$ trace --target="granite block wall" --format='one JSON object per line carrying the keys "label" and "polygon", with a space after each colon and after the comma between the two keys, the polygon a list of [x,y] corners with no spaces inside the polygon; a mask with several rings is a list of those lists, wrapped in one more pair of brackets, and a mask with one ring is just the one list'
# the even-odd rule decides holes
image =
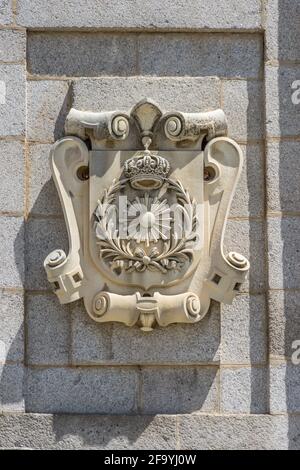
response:
{"label": "granite block wall", "polygon": [[[0,4],[0,157],[1,161],[0,210],[0,237],[2,252],[0,273],[0,448],[277,448],[300,448],[300,367],[294,359],[295,341],[300,340],[300,235],[299,151],[300,147],[300,41],[300,3],[296,0],[214,0],[162,1],[2,0]],[[129,108],[144,97],[151,97],[166,110],[205,111],[221,107],[227,115],[230,135],[241,145],[245,158],[243,171],[230,212],[225,240],[226,250],[236,249],[247,256],[251,264],[250,275],[232,306],[222,306],[214,302],[207,316],[197,325],[175,325],[146,334],[135,327],[129,328],[115,324],[98,325],[88,318],[81,301],[61,306],[49,287],[43,267],[43,259],[53,249],[68,246],[64,218],[48,165],[48,154],[52,143],[63,135],[64,120],[71,107],[94,111]]]}

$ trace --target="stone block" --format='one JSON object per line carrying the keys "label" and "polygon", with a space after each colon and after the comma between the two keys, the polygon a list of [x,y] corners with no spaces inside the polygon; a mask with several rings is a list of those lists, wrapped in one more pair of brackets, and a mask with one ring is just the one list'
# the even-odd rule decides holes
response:
{"label": "stone block", "polygon": [[169,34],[145,34],[139,36],[139,69],[142,75],[167,76],[214,76],[232,78],[258,78],[261,72],[262,54],[262,45],[260,35],[245,35],[231,34],[227,35],[211,34],[192,34],[173,33]]}
{"label": "stone block", "polygon": [[104,367],[100,368],[67,368],[60,367],[56,368],[28,369],[27,376],[26,399],[26,412],[49,413],[71,413],[128,414],[136,412],[137,406],[137,399],[138,379],[137,370],[128,368],[124,369]]}
{"label": "stone block", "polygon": [[0,219],[0,244],[2,251],[2,261],[0,269],[0,287],[23,287],[24,279],[24,232],[23,217],[6,217],[2,216]]}
{"label": "stone block", "polygon": [[36,145],[31,145],[29,148],[30,168],[31,172],[30,177],[30,194],[29,209],[31,214],[44,215],[62,215],[62,209],[57,191],[51,174],[49,157],[51,146],[50,144],[38,144]]}
{"label": "stone block", "polygon": [[192,450],[266,450],[271,450],[288,449],[289,445],[288,424],[288,418],[284,416],[254,415],[233,416],[223,416],[188,415],[179,417],[178,431],[179,437],[179,445],[181,449]]}
{"label": "stone block", "polygon": [[273,363],[270,367],[270,412],[274,414],[281,413],[299,413],[300,409],[300,370],[299,365],[294,365],[290,363],[278,363],[280,364]]}
{"label": "stone block", "polygon": [[221,368],[221,374],[220,378],[221,386],[221,413],[225,413],[236,414],[241,413],[248,414],[246,413],[260,414],[267,413],[268,409],[268,385],[267,376],[268,378],[267,368],[258,367],[228,368]]}
{"label": "stone block", "polygon": [[[10,30],[0,30],[0,61],[5,62],[16,62],[21,61],[25,59],[26,47],[26,33],[22,31]],[[0,4],[0,19],[1,17],[1,2]]]}
{"label": "stone block", "polygon": [[300,340],[300,318],[299,314],[300,308],[300,293],[297,291],[280,290],[278,291],[269,291],[269,342],[270,354],[273,356],[280,356],[291,357],[295,350],[293,346],[294,341]]}
{"label": "stone block", "polygon": [[11,414],[0,414],[0,448],[67,449],[110,449],[115,450],[120,449],[124,450],[133,449],[149,449],[156,450],[169,449],[176,449],[176,416],[127,416],[75,415],[65,415],[33,414],[29,413],[23,414]]}
{"label": "stone block", "polygon": [[63,33],[59,32],[55,33],[35,32],[28,35],[28,69],[31,74],[61,76],[74,76],[83,77],[105,75],[115,75],[120,76],[125,75],[137,75],[137,35],[133,33],[125,34],[70,32]]}
{"label": "stone block", "polygon": [[142,369],[142,412],[146,414],[168,413],[173,414],[181,413],[206,412],[218,411],[218,398],[219,394],[218,385],[218,367],[162,367],[161,368],[149,367]]}
{"label": "stone block", "polygon": [[252,30],[261,28],[261,6],[259,0],[233,0],[229,3],[219,0],[208,3],[204,0],[187,0],[183,3],[179,0],[165,0],[163,4],[158,0],[154,0],[145,7],[143,0],[137,0],[133,2],[129,0],[99,0],[92,2],[88,0],[81,0],[79,9],[74,8],[74,2],[70,0],[64,1],[64,9],[60,8],[62,4],[57,0],[19,0],[16,21],[20,25],[30,28],[79,28],[92,29],[96,28],[115,29],[144,29],[155,30],[159,29],[168,30],[180,29],[184,30],[207,29],[226,30],[247,29]]}
{"label": "stone block", "polygon": [[233,138],[239,141],[256,140],[262,139],[264,135],[263,116],[263,102],[262,83],[258,81],[229,80],[223,82],[223,103],[222,107],[227,117],[228,123],[228,135]]}
{"label": "stone block", "polygon": [[299,450],[300,448],[300,415],[295,414],[297,415],[290,415],[289,418],[288,426],[289,446],[289,450]]}
{"label": "stone block", "polygon": [[265,274],[264,259],[265,255],[264,248],[264,240],[263,227],[261,221],[249,220],[228,220],[226,228],[224,243],[225,254],[231,251],[235,251],[245,255],[250,262],[251,268],[248,275],[248,279],[241,285],[241,292],[247,292],[245,291],[256,292],[263,291],[265,286]]}
{"label": "stone block", "polygon": [[67,233],[65,223],[63,219],[52,219],[29,219],[26,225],[26,232],[25,236],[26,244],[26,283],[27,289],[49,289],[51,288],[46,275],[43,264],[44,260],[49,253],[57,248],[65,250],[66,254],[68,253],[68,248]]}
{"label": "stone block", "polygon": [[222,364],[245,364],[262,363],[266,361],[266,353],[267,329],[265,303],[265,297],[262,295],[239,295],[234,301],[232,305],[221,305],[221,335],[222,339],[221,358]]}
{"label": "stone block", "polygon": [[73,87],[73,106],[77,109],[87,109],[91,111],[100,111],[118,109],[123,110],[127,110],[136,104],[140,100],[150,96],[160,106],[166,110],[177,110],[189,112],[204,111],[220,107],[220,80],[214,77],[204,78],[187,78],[183,79],[171,78],[155,78],[135,77],[119,78],[84,79],[75,80]]}
{"label": "stone block", "polygon": [[269,142],[267,150],[267,189],[268,211],[300,211],[300,190],[298,182],[300,178],[299,160],[300,148],[300,142]]}
{"label": "stone block", "polygon": [[67,81],[49,80],[42,80],[40,81],[28,81],[27,86],[27,136],[30,141],[52,141],[56,140],[64,135],[64,125],[65,119],[71,106],[71,91],[70,86]]}
{"label": "stone block", "polygon": [[0,120],[0,136],[20,136],[25,134],[25,69],[24,65],[0,64],[1,89]]}
{"label": "stone block", "polygon": [[112,324],[98,324],[89,318],[82,303],[71,304],[72,318],[72,336],[73,340],[72,363],[76,365],[112,363],[123,364],[193,364],[219,361],[220,323],[219,305],[213,303],[211,310],[200,323],[192,325],[172,325],[166,328],[157,328],[148,334],[135,327],[130,328],[116,323]]}
{"label": "stone block", "polygon": [[[23,364],[0,364],[0,412],[8,412],[19,411],[17,412],[25,411],[24,406],[24,395],[23,391],[24,385],[24,380],[25,370]],[[1,435],[0,440],[1,442]]]}
{"label": "stone block", "polygon": [[17,212],[22,212],[24,208],[24,159],[23,144],[19,142],[12,142],[0,141],[1,167],[0,203],[0,210],[6,212],[10,211]]}
{"label": "stone block", "polygon": [[300,278],[300,250],[298,249],[300,242],[300,217],[276,217],[268,219],[268,234],[269,280],[270,289],[295,288],[299,288]]}
{"label": "stone block", "polygon": [[13,13],[12,0],[1,0],[0,3],[0,24],[3,25],[11,24],[13,21]]}
{"label": "stone block", "polygon": [[27,338],[27,363],[31,365],[58,365],[60,364],[67,365],[69,361],[70,333],[70,313],[69,305],[60,305],[56,297],[53,293],[52,295],[28,295],[26,304]]}
{"label": "stone block", "polygon": [[24,360],[24,328],[23,326],[24,316],[23,293],[15,293],[4,290],[0,290],[0,363],[5,363],[5,361],[18,361],[20,362]]}
{"label": "stone block", "polygon": [[62,414],[58,415],[23,413],[14,412],[0,415],[0,449],[101,449],[114,450],[121,449],[125,450],[152,449],[162,450],[166,449],[199,450],[205,449],[238,450],[277,450],[282,449],[299,450],[299,439],[300,417],[296,415],[291,416],[249,415],[216,415],[194,414],[172,416],[168,415],[144,416],[118,416],[80,415]]}
{"label": "stone block", "polygon": [[248,144],[247,146],[241,145],[244,157],[243,168],[234,196],[230,212],[230,216],[235,217],[258,217],[263,215],[264,207],[264,158],[262,146],[257,144]]}
{"label": "stone block", "polygon": [[268,0],[266,4],[266,51],[267,59],[299,61],[300,59],[300,5],[298,1],[292,0]]}
{"label": "stone block", "polygon": [[300,65],[289,66],[281,65],[280,67],[270,66],[265,66],[266,94],[266,128],[267,136],[271,137],[296,136],[300,136],[300,126],[299,117],[300,105],[298,97],[299,95],[299,87],[293,88],[294,82],[298,81],[300,76]]}

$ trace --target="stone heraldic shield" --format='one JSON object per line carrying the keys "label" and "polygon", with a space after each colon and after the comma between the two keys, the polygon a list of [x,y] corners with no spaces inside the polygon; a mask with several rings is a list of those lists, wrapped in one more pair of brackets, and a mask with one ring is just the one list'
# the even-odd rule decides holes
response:
{"label": "stone heraldic shield", "polygon": [[69,254],[59,248],[49,254],[44,263],[48,278],[62,304],[83,298],[87,312],[97,322],[121,322],[129,326],[138,324],[143,331],[150,331],[157,326],[166,326],[173,323],[197,323],[207,313],[212,299],[220,302],[231,303],[249,270],[249,263],[245,257],[235,252],[223,253],[224,230],[232,198],[242,168],[242,152],[237,143],[227,137],[226,119],[222,110],[200,113],[164,112],[152,100],[146,99],[136,104],[129,112],[116,111],[95,113],[70,109],[65,126],[67,136],[55,143],[50,156],[52,173],[60,198],[69,235]]}

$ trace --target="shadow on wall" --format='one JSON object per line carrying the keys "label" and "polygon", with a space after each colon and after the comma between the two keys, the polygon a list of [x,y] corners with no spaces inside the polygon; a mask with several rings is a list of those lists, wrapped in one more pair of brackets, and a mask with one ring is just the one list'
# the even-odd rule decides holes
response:
{"label": "shadow on wall", "polygon": [[[266,270],[267,260],[265,243],[264,238],[264,227],[262,222],[249,219],[249,260],[250,264],[249,277],[249,293],[263,293],[264,297],[264,302],[266,302],[265,294],[266,284]],[[258,400],[266,400],[260,406],[260,412],[268,412],[267,398],[269,389],[267,363],[262,369],[261,381],[257,379],[257,368],[251,367],[251,376],[250,381],[251,385],[250,400],[250,413],[257,413]],[[257,356],[255,336],[257,329],[257,318],[251,313],[257,310],[255,295],[249,295],[249,352],[251,365],[257,363]],[[250,218],[252,215],[252,210],[257,211],[257,207],[254,209],[257,204],[257,196],[254,191],[255,187],[253,183],[254,178],[258,178],[263,176],[259,170],[260,166],[257,167],[258,173],[257,175],[250,157],[252,156],[247,154],[244,163],[247,173],[247,186],[249,189],[249,198],[248,207]],[[251,129],[255,120],[263,122],[263,102],[258,106],[255,99],[250,99],[253,95],[252,86],[252,81],[247,81],[247,91],[249,99],[247,110],[247,130]],[[267,345],[266,330],[262,337],[265,343],[261,349],[266,351]],[[264,196],[264,191],[262,191],[261,198],[261,210]],[[257,109],[259,109],[261,116],[257,116]],[[263,321],[263,325],[267,328],[267,323]],[[263,217],[263,211],[259,215]]]}

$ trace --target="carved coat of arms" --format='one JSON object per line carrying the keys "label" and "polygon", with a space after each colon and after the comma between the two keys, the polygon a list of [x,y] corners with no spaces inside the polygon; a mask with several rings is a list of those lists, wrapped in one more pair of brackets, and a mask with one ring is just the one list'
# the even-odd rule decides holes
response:
{"label": "carved coat of arms", "polygon": [[59,193],[69,234],[69,254],[58,249],[48,255],[44,263],[47,275],[61,303],[67,303],[83,298],[87,312],[97,322],[118,321],[130,326],[137,324],[145,331],[150,331],[156,326],[166,326],[172,323],[196,323],[208,312],[211,299],[230,304],[249,270],[249,263],[245,257],[235,252],[224,254],[222,245],[226,220],[234,191],[242,167],[242,153],[237,143],[227,137],[226,119],[222,110],[203,113],[164,113],[152,100],[142,100],[128,113],[115,111],[94,113],[71,110],[67,118],[65,128],[67,136],[55,143],[51,152],[51,166],[54,180]]}

